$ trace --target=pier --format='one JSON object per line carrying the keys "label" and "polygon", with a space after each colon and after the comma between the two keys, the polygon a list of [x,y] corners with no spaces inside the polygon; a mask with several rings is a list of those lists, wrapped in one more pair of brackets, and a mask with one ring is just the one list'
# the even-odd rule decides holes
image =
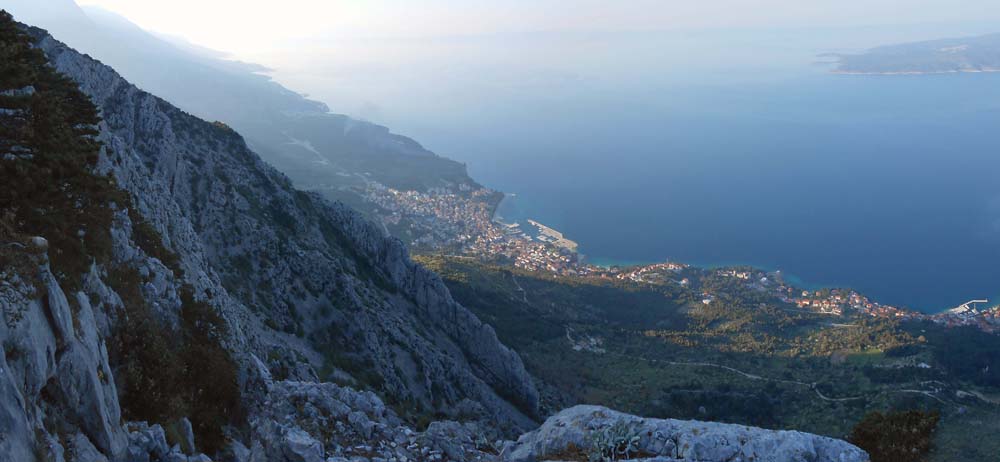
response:
{"label": "pier", "polygon": [[964,303],[947,311],[956,314],[969,312],[976,313],[978,312],[978,305],[983,304],[989,303],[988,299],[975,299]]}

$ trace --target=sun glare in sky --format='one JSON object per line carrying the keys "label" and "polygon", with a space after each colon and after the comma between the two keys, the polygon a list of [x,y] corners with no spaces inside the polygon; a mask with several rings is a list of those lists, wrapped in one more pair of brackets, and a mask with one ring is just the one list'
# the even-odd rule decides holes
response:
{"label": "sun glare in sky", "polygon": [[890,23],[946,22],[974,18],[979,20],[1000,19],[1000,3],[992,0],[700,0],[625,0],[612,2],[593,0],[428,0],[422,1],[376,0],[363,1],[271,0],[79,0],[80,5],[95,5],[121,14],[144,28],[181,37],[198,44],[236,53],[265,48],[280,48],[301,39],[327,37],[418,37],[490,34],[546,30],[634,30],[731,27],[805,27],[875,25]]}

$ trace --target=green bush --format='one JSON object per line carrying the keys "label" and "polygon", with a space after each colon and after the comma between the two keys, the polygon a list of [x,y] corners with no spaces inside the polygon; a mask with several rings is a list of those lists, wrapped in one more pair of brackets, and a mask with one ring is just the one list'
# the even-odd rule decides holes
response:
{"label": "green bush", "polygon": [[224,321],[211,305],[193,298],[193,293],[188,289],[182,292],[182,326],[184,347],[179,353],[184,366],[182,378],[182,393],[188,405],[187,413],[199,438],[199,445],[204,449],[212,451],[220,449],[225,441],[222,432],[223,426],[239,423],[242,419],[237,368],[228,351],[221,346],[220,341],[225,329]]}
{"label": "green bush", "polygon": [[853,430],[848,440],[868,452],[872,462],[917,462],[923,460],[931,447],[932,436],[940,417],[937,412],[926,412],[918,410],[910,410],[885,414],[878,412],[869,413]]}
{"label": "green bush", "polygon": [[116,282],[125,283],[124,287],[116,287],[124,299],[129,298],[127,311],[117,325],[113,335],[112,359],[117,368],[115,372],[126,419],[168,423],[187,416],[191,420],[200,450],[210,453],[221,449],[225,441],[223,429],[226,425],[235,425],[242,421],[237,367],[228,352],[219,344],[225,328],[224,321],[209,304],[195,299],[190,289],[186,287],[182,292],[181,322],[178,330],[174,330],[158,319],[141,299],[136,299],[138,286],[131,283],[139,275],[131,270],[121,272]]}
{"label": "green bush", "polygon": [[129,215],[132,222],[132,239],[139,248],[149,255],[159,260],[178,277],[181,276],[181,271],[179,257],[164,246],[162,237],[154,227],[132,208],[129,208]]}
{"label": "green bush", "polygon": [[42,52],[31,47],[31,39],[6,12],[0,12],[0,91],[16,91],[32,87],[34,92],[0,95],[0,108],[8,110],[0,119],[0,153],[21,153],[0,163],[0,209],[14,214],[7,222],[7,232],[30,236],[37,235],[47,238],[52,269],[68,291],[78,289],[81,277],[93,260],[104,261],[111,253],[110,225],[113,217],[111,202],[123,203],[126,197],[110,178],[93,174],[91,169],[97,161],[100,145],[94,138],[99,120],[96,108],[71,80],[51,68]]}
{"label": "green bush", "polygon": [[630,459],[640,455],[639,445],[642,437],[633,426],[619,420],[612,426],[592,431],[590,435],[590,446],[588,454],[588,462],[610,462]]}

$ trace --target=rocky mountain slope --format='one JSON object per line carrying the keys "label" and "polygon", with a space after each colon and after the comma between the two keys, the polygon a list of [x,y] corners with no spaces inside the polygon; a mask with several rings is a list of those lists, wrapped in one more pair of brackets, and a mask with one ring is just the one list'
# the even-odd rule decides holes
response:
{"label": "rocky mountain slope", "polygon": [[[54,271],[68,274],[66,283],[56,282],[48,269],[41,271],[43,302],[21,323],[8,319],[8,327],[21,334],[4,336],[13,346],[40,354],[17,353],[27,371],[41,366],[33,391],[37,395],[56,371],[43,372],[59,349],[32,343],[48,337],[58,344],[71,344],[72,330],[63,327],[43,334],[45,315],[66,319],[66,298],[93,309],[96,322],[76,327],[76,333],[91,342],[87,348],[95,357],[70,363],[104,376],[102,395],[114,397],[102,347],[130,301],[146,302],[158,320],[178,326],[186,305],[203,303],[220,313],[227,327],[221,341],[237,360],[243,395],[252,394],[249,364],[262,361],[284,379],[336,379],[381,391],[407,415],[447,415],[490,418],[508,432],[531,427],[537,394],[517,355],[498,342],[494,332],[454,301],[436,276],[409,261],[404,247],[343,206],[294,190],[288,180],[251,153],[240,136],[226,126],[204,122],[127,83],[109,67],[75,52],[38,29],[32,29],[32,39],[54,68],[72,78],[96,106],[102,119],[94,133],[102,147],[93,164],[99,179],[106,175],[127,192],[131,208],[108,204],[108,255],[79,255],[80,259],[92,258],[94,265],[61,265]],[[28,109],[9,109],[8,117],[21,117],[33,110],[31,103],[45,95],[37,81],[11,82],[4,94]],[[17,283],[29,274],[8,273],[10,292],[4,300],[10,311],[23,312],[36,301],[35,284]],[[115,400],[94,398],[85,403],[95,407],[88,415],[103,416],[105,428],[119,420]],[[37,162],[31,147],[12,145],[4,160],[15,164]],[[120,430],[95,439],[106,441],[98,448],[117,455],[124,439]],[[137,278],[137,294],[125,294],[117,281]],[[45,266],[45,254],[34,257]],[[80,236],[98,231],[79,229]],[[18,41],[9,30],[6,40]],[[73,316],[77,323],[90,315]]]}
{"label": "rocky mountain slope", "polygon": [[[528,422],[497,398],[491,386],[503,391],[531,414],[536,394],[516,355],[498,342],[492,330],[452,300],[439,278],[410,261],[403,246],[342,205],[330,203],[293,189],[288,179],[269,166],[248,149],[238,134],[222,124],[209,124],[184,113],[160,99],[131,86],[109,68],[76,53],[45,35],[38,42],[56,68],[74,79],[99,108],[105,125],[100,137],[107,148],[97,169],[112,174],[131,195],[138,211],[163,237],[166,247],[176,252],[184,274],[217,274],[218,282],[212,293],[227,293],[240,304],[229,317],[239,318],[245,341],[262,356],[276,356],[269,346],[300,343],[315,348],[337,348],[340,355],[357,355],[357,360],[371,361],[389,394],[435,411],[434,403],[452,405],[470,396],[510,422]],[[271,329],[253,325],[259,322],[288,332],[283,337],[271,338]],[[303,375],[292,367],[289,376]]]}
{"label": "rocky mountain slope", "polygon": [[[347,207],[294,189],[288,179],[263,162],[228,125],[203,121],[130,84],[109,67],[62,44],[42,30],[22,26],[0,12],[0,173],[6,186],[0,192],[0,340],[5,348],[0,364],[0,460],[139,461],[206,461],[206,452],[223,461],[424,460],[495,460],[515,455],[513,443],[498,441],[537,426],[538,392],[518,355],[498,341],[493,329],[455,301],[437,275],[410,261],[405,247]],[[813,455],[800,460],[834,460]]]}
{"label": "rocky mountain slope", "polygon": [[8,9],[16,16],[30,18],[32,24],[46,28],[63,42],[108,64],[136,85],[201,118],[223,121],[244,135],[255,152],[290,178],[301,189],[315,190],[333,198],[349,200],[356,206],[367,205],[355,194],[371,181],[397,189],[425,191],[429,188],[461,189],[479,187],[468,175],[464,165],[431,152],[412,139],[391,132],[385,127],[332,112],[325,104],[310,100],[278,84],[262,73],[267,68],[224,58],[224,54],[200,50],[153,35],[114,13],[91,6],[80,8],[68,0],[7,0],[12,2]]}

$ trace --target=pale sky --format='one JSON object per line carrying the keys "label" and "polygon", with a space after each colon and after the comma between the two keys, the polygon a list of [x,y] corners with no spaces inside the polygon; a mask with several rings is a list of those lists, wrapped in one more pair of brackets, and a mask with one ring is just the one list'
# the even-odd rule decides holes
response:
{"label": "pale sky", "polygon": [[229,0],[77,0],[82,5],[96,5],[121,14],[144,28],[183,37],[195,43],[239,55],[245,52],[305,38],[325,36],[344,37],[415,37],[486,34],[546,30],[611,30],[737,27],[810,27],[906,24],[929,22],[1000,21],[1000,1],[994,0],[492,0]]}

